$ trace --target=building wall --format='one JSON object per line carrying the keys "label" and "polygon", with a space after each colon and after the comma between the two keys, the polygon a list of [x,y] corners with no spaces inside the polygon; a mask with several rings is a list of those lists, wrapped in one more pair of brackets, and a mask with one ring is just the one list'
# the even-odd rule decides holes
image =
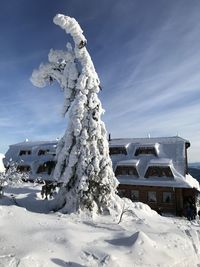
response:
{"label": "building wall", "polygon": [[[120,195],[121,190],[123,191],[124,189],[125,193],[124,196],[131,199],[131,190],[138,190],[139,192],[139,201],[147,204],[153,209],[157,211],[160,209],[165,212],[168,213],[176,214],[177,213],[176,202],[176,197],[175,190],[172,189],[174,188],[164,187],[144,186],[126,185],[120,184],[118,188]],[[172,202],[170,203],[164,203],[163,200],[163,193],[165,192],[170,192],[172,197]],[[157,202],[153,203],[148,201],[148,192],[156,192]]]}
{"label": "building wall", "polygon": [[[165,213],[167,213],[174,214],[179,216],[186,215],[185,210],[188,204],[196,203],[197,194],[197,190],[193,188],[176,188],[164,187],[146,186],[126,185],[120,184],[118,187],[118,191],[119,195],[123,190],[123,196],[132,199],[131,192],[133,190],[139,191],[139,201],[149,205],[151,208],[157,211],[161,210]],[[157,202],[153,203],[148,201],[148,192],[156,192],[156,194]],[[170,192],[172,198],[170,203],[164,203],[163,200],[163,193],[167,193],[165,192]]]}

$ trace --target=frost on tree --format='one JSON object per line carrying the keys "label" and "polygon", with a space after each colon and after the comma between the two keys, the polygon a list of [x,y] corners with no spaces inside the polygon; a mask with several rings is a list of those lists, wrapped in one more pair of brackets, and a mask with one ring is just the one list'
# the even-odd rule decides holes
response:
{"label": "frost on tree", "polygon": [[101,213],[117,207],[117,203],[116,188],[118,184],[117,180],[114,175],[110,158],[106,131],[105,126],[101,119],[101,115],[103,112],[102,106],[97,94],[100,88],[100,82],[92,61],[86,47],[87,42],[79,25],[75,19],[61,14],[55,16],[54,23],[58,25],[73,37],[74,45],[74,49],[68,42],[66,51],[56,50],[51,49],[48,58],[50,63],[41,64],[38,70],[34,70],[31,79],[32,83],[38,87],[43,87],[47,84],[57,81],[62,89],[64,94],[63,115],[68,115],[68,127],[63,137],[59,142],[57,149],[57,162],[54,173],[54,178],[58,181],[63,183],[56,200],[56,208],[68,213],[86,209],[92,211],[96,211]]}

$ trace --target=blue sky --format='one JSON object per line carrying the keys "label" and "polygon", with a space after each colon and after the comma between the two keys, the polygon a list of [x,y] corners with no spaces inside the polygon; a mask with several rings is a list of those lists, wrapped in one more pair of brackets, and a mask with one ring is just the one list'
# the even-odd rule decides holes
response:
{"label": "blue sky", "polygon": [[2,0],[0,4],[1,9],[0,22],[0,152],[5,153],[9,145],[26,139],[33,140],[52,140],[62,135],[66,127],[67,120],[61,116],[62,101],[62,93],[56,84],[42,89],[35,88],[29,80],[33,69],[38,67],[41,62],[46,62],[50,48],[64,49],[66,42],[71,39],[60,28],[53,24],[52,18],[59,12],[76,18],[80,24],[88,41],[87,47],[91,55],[100,78],[103,89],[99,96],[106,112],[103,118],[108,131],[115,137],[147,137],[149,133],[152,137],[163,136],[173,136],[178,135],[191,141],[188,158],[191,162],[200,161],[200,53],[200,0],[178,0],[174,1],[164,0],[60,0]]}

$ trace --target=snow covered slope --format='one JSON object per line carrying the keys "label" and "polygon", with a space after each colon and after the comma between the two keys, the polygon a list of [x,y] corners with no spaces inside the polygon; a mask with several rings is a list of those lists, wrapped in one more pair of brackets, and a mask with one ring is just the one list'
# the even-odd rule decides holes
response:
{"label": "snow covered slope", "polygon": [[4,158],[4,155],[0,153],[0,172],[4,172],[5,169],[3,163],[2,159]]}
{"label": "snow covered slope", "polygon": [[79,267],[150,267],[162,266],[165,267],[189,267],[200,266],[200,226],[199,221],[190,222],[182,218],[168,218],[160,216],[146,205],[141,203],[132,203],[128,200],[126,201],[129,211],[124,213],[119,224],[120,216],[111,217],[107,216],[101,217],[96,217],[93,221],[86,216],[66,215],[58,213],[48,213],[48,205],[49,201],[42,200],[40,196],[41,185],[25,184],[6,189],[5,196],[0,199],[0,266],[37,267],[54,267],[58,266]]}

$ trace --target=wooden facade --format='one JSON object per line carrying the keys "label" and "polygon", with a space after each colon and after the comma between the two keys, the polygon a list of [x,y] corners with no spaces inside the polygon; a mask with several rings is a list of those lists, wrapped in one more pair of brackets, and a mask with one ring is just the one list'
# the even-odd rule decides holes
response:
{"label": "wooden facade", "polygon": [[[176,188],[168,187],[150,186],[134,185],[130,185],[120,184],[118,188],[118,192],[121,197],[125,197],[129,198],[133,201],[137,201],[145,203],[149,205],[153,209],[157,211],[161,211],[164,213],[168,213],[180,216],[185,215],[185,209],[188,203],[195,203],[197,196],[197,190],[193,188]],[[149,198],[153,195],[153,199]]]}

